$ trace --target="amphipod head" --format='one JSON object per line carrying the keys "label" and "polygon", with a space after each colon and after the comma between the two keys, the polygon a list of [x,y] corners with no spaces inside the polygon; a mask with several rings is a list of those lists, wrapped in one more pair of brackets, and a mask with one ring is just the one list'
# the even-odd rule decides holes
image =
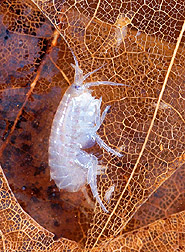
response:
{"label": "amphipod head", "polygon": [[77,86],[81,87],[83,84],[83,72],[79,67],[79,65],[70,64],[72,65],[72,66],[75,70],[74,83],[72,84],[76,86],[79,87]]}
{"label": "amphipod head", "polygon": [[73,51],[72,52],[72,48],[71,51],[74,58],[75,64],[76,65],[72,64],[70,65],[75,69],[75,73],[73,87],[74,85],[76,89],[80,89],[82,88],[79,88],[83,86],[83,82],[92,74],[96,72],[101,69],[104,65],[103,65],[96,69],[91,72],[88,73],[83,76],[83,71],[79,66],[77,59]]}
{"label": "amphipod head", "polygon": [[76,57],[72,49],[71,50],[72,54],[74,58],[75,64],[76,65],[72,64],[71,65],[75,70],[74,83],[71,85],[75,86],[76,89],[80,88],[83,84],[84,79],[83,78],[83,70],[81,69],[80,68]]}

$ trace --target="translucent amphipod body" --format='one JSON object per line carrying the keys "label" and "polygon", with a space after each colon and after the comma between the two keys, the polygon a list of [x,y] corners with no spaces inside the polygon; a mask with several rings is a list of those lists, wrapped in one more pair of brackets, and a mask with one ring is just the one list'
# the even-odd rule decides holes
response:
{"label": "translucent amphipod body", "polygon": [[74,82],[66,91],[58,107],[53,122],[49,142],[49,162],[51,179],[53,179],[59,189],[64,189],[70,192],[78,192],[82,186],[89,183],[93,195],[99,203],[102,209],[106,212],[108,212],[99,196],[97,186],[97,177],[104,168],[104,167],[98,164],[98,159],[95,155],[87,153],[84,149],[93,146],[96,142],[107,151],[120,157],[123,155],[111,148],[98,136],[97,131],[100,127],[110,106],[106,107],[101,115],[101,108],[100,110],[102,99],[97,99],[90,94],[92,90],[88,89],[92,86],[107,85],[125,85],[123,84],[105,81],[90,82],[83,84],[86,78],[96,71],[98,71],[100,68],[83,76],[83,72],[79,67],[77,60],[74,54],[73,54],[76,66],[72,65],[75,69],[75,75]]}

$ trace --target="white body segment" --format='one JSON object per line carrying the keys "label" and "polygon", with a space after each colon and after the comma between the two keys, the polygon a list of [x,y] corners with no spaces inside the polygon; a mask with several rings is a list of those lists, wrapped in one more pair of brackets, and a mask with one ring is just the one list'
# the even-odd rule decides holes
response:
{"label": "white body segment", "polygon": [[106,82],[102,81],[83,84],[84,80],[93,72],[83,76],[83,72],[79,67],[75,57],[76,66],[72,65],[75,69],[75,79],[73,84],[68,88],[59,105],[54,118],[49,139],[49,162],[51,179],[53,179],[59,189],[66,189],[67,191],[74,192],[78,191],[84,184],[89,184],[94,196],[104,211],[108,212],[101,200],[98,194],[97,183],[97,176],[103,168],[100,164],[99,166],[97,157],[84,151],[83,149],[93,146],[96,142],[107,151],[117,156],[121,157],[122,155],[108,146],[97,134],[97,132],[103,121],[110,106],[107,106],[101,116],[101,105],[102,99],[97,99],[91,95],[91,91],[88,87],[99,85],[125,85],[120,83]]}

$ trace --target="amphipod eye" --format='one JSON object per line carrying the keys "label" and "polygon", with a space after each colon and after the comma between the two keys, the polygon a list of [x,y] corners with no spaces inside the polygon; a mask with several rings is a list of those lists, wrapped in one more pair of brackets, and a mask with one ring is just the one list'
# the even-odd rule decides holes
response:
{"label": "amphipod eye", "polygon": [[74,89],[78,89],[76,90],[80,89],[81,86],[77,85],[73,86],[76,88]]}

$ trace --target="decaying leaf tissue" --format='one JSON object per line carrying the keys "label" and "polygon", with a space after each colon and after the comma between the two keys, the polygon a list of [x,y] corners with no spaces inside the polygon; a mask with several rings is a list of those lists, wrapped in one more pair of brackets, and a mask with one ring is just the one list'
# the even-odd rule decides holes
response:
{"label": "decaying leaf tissue", "polygon": [[184,40],[185,20],[184,1],[88,1],[0,0],[0,80],[1,84],[0,103],[0,162],[2,167],[0,171],[0,197],[1,218],[0,233],[0,251],[100,251],[104,252],[115,251],[185,251],[184,238],[185,212],[184,198],[185,192],[184,182],[185,140],[185,87]]}

